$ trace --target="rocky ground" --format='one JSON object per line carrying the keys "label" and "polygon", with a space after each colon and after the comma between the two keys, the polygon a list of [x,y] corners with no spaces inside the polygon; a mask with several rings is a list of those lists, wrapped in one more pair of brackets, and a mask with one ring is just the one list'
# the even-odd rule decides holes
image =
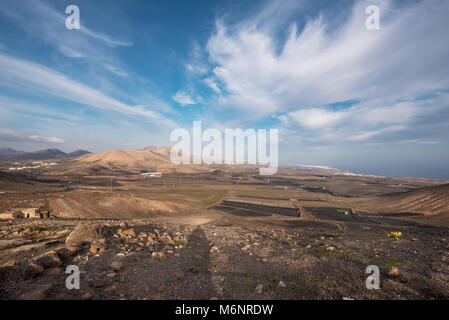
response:
{"label": "rocky ground", "polygon": [[[86,220],[58,219],[27,221],[0,221],[0,299],[422,299],[449,299],[449,232],[444,229],[401,229],[403,234],[399,239],[387,238],[385,230],[347,224],[339,227],[311,221],[303,224],[293,220],[289,226],[269,225],[248,220],[220,219],[202,223],[186,223],[172,219],[108,220]],[[377,290],[366,290],[366,266],[376,264],[381,270],[381,288]],[[76,265],[80,271],[80,289],[66,289],[66,267]]]}

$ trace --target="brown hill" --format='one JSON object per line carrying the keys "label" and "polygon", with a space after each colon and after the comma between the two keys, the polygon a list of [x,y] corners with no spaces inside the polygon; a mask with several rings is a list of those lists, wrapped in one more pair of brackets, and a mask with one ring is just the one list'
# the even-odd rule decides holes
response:
{"label": "brown hill", "polygon": [[107,166],[123,167],[138,168],[142,167],[155,166],[159,164],[165,164],[170,163],[170,160],[152,152],[147,150],[142,150],[136,151],[132,150],[122,151],[117,150],[115,151],[110,151],[97,154],[91,154],[80,157],[77,161],[83,163],[94,163],[98,165]]}
{"label": "brown hill", "polygon": [[449,184],[442,184],[440,185],[424,187],[409,191],[389,194],[381,196],[364,198],[353,202],[358,204],[362,208],[378,210],[384,212],[399,212],[420,213],[426,215],[432,215],[449,216]]}
{"label": "brown hill", "polygon": [[153,216],[161,211],[166,212],[176,212],[183,209],[183,205],[173,203],[169,201],[163,201],[140,198],[129,195],[124,196],[119,194],[89,193],[82,193],[73,193],[63,198],[50,200],[49,204],[50,208],[55,215],[62,218],[145,218]]}
{"label": "brown hill", "polygon": [[90,154],[77,158],[71,167],[70,172],[74,173],[78,172],[83,173],[92,173],[92,171],[102,171],[111,169],[111,168],[125,171],[152,170],[156,170],[163,173],[174,172],[172,171],[183,172],[199,172],[211,170],[207,166],[197,165],[175,165],[170,160],[170,153],[171,147],[148,147],[142,150],[123,150],[110,151],[97,154]]}

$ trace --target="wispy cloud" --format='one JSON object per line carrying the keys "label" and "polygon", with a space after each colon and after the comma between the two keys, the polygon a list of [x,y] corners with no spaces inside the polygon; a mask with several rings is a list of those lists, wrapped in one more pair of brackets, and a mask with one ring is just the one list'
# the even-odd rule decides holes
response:
{"label": "wispy cloud", "polygon": [[[270,3],[254,17],[234,24],[227,24],[225,19],[217,19],[215,32],[210,38],[206,47],[212,67],[209,86],[219,84],[216,110],[230,109],[239,110],[243,118],[251,118],[253,122],[276,115],[284,126],[289,128],[289,134],[300,135],[316,142],[320,140],[325,142],[347,140],[354,141],[420,139],[424,136],[447,135],[441,131],[441,126],[446,124],[449,105],[445,94],[436,99],[418,101],[421,96],[443,92],[449,88],[449,65],[446,60],[449,55],[449,44],[446,33],[449,27],[449,2],[440,0],[420,1],[401,7],[388,0],[376,1],[381,10],[381,29],[374,31],[365,28],[365,8],[371,1],[356,1],[348,14],[338,22],[323,14],[308,18],[301,29],[293,22],[291,13],[279,7],[280,2]],[[335,108],[331,105],[336,102],[354,100],[362,101],[355,106]],[[286,17],[292,22],[286,31],[285,41],[279,41],[280,26],[284,26]],[[300,13],[303,7],[295,1],[281,2]]]}
{"label": "wispy cloud", "polygon": [[31,142],[38,142],[54,144],[60,144],[64,143],[64,139],[58,137],[52,136],[49,137],[40,135],[33,132],[27,131],[19,131],[6,128],[0,128],[0,141],[4,143],[9,141],[12,142],[20,141],[22,142],[26,141]]}
{"label": "wispy cloud", "polygon": [[103,33],[92,30],[86,26],[84,20],[81,24],[80,30],[72,30],[70,31],[65,28],[65,21],[67,17],[64,12],[60,12],[55,9],[46,2],[41,0],[22,0],[22,1],[5,5],[0,7],[0,13],[11,19],[29,34],[44,41],[48,44],[55,47],[60,53],[69,58],[86,59],[97,65],[103,66],[107,70],[121,77],[127,77],[127,73],[122,68],[120,64],[114,57],[110,50],[111,48],[121,46],[132,46],[133,42],[117,40]]}
{"label": "wispy cloud", "polygon": [[196,104],[197,102],[188,94],[184,92],[178,91],[172,98],[173,100],[177,102],[183,106]]}
{"label": "wispy cloud", "polygon": [[151,121],[156,124],[164,125],[170,127],[176,126],[174,122],[155,111],[146,109],[142,106],[132,106],[121,102],[108,96],[100,91],[70,79],[66,76],[49,68],[30,62],[0,54],[0,79],[2,84],[22,90],[27,90],[28,92],[39,93],[56,96],[79,103],[107,111],[113,111],[128,115],[143,117]]}
{"label": "wispy cloud", "polygon": [[18,115],[30,114],[48,118],[56,119],[60,121],[69,122],[74,122],[80,120],[79,116],[69,112],[65,112],[62,110],[51,108],[41,105],[35,103],[31,103],[27,101],[19,100],[3,96],[0,96],[0,110],[4,113],[12,110],[16,111]]}
{"label": "wispy cloud", "polygon": [[[426,1],[397,10],[387,1],[381,1],[382,25],[380,31],[370,31],[365,28],[365,2],[359,2],[352,9],[353,13],[349,20],[343,22],[334,30],[329,30],[324,17],[320,16],[307,22],[303,30],[299,32],[296,24],[292,23],[289,31],[289,35],[280,50],[277,49],[278,41],[269,30],[248,24],[236,28],[228,27],[219,21],[216,27],[216,32],[209,40],[207,48],[211,60],[215,65],[213,73],[223,84],[227,94],[222,97],[231,105],[241,108],[256,110],[263,114],[357,98],[374,99],[381,97],[415,96],[426,91],[447,88],[449,84],[447,77],[449,67],[445,62],[449,49],[449,43],[445,40],[448,23],[446,17],[449,10],[449,3],[442,1]],[[431,29],[432,37],[428,36]]]}

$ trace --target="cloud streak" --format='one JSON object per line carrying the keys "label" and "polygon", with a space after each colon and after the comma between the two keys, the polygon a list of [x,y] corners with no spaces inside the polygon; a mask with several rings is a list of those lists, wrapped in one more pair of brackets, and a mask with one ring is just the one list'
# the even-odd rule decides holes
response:
{"label": "cloud streak", "polygon": [[0,13],[12,20],[24,29],[29,34],[44,41],[57,49],[60,53],[69,58],[86,59],[104,67],[108,71],[120,77],[127,77],[128,75],[122,68],[120,64],[113,56],[110,51],[111,48],[122,46],[128,47],[133,46],[132,42],[117,40],[103,33],[91,30],[82,21],[80,30],[70,31],[65,28],[65,21],[67,16],[56,10],[45,2],[40,0],[23,0],[18,3],[11,3],[0,7]]}
{"label": "cloud streak", "polygon": [[30,62],[0,54],[0,80],[5,85],[14,87],[15,89],[26,90],[33,93],[41,93],[55,96],[100,109],[106,111],[113,111],[128,115],[143,117],[154,123],[172,127],[177,126],[174,122],[155,111],[146,109],[142,106],[131,106],[121,102],[106,95],[100,91],[72,80],[66,76],[49,68]]}
{"label": "cloud streak", "polygon": [[34,142],[54,144],[60,144],[64,143],[64,139],[58,137],[52,136],[48,137],[44,136],[34,133],[14,130],[6,128],[0,128],[0,141],[7,141],[14,142],[18,141],[25,142]]}

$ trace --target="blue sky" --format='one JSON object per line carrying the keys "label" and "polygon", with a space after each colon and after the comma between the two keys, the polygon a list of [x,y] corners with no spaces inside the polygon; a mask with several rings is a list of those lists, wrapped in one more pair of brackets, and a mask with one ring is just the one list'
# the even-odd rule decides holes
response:
{"label": "blue sky", "polygon": [[[139,149],[149,145],[171,145],[169,134],[176,127],[191,128],[193,120],[203,120],[203,127],[226,128],[280,128],[279,162],[284,163],[327,165],[362,173],[392,176],[449,178],[449,42],[446,37],[449,30],[449,2],[444,0],[408,1],[234,1],[197,0],[193,1],[77,0],[0,0],[0,146],[29,151],[53,147],[66,151],[85,149],[98,152],[114,149]],[[65,8],[72,3],[80,8],[81,30],[65,29]],[[371,3],[380,7],[381,21],[380,30],[367,30],[365,7]]]}

